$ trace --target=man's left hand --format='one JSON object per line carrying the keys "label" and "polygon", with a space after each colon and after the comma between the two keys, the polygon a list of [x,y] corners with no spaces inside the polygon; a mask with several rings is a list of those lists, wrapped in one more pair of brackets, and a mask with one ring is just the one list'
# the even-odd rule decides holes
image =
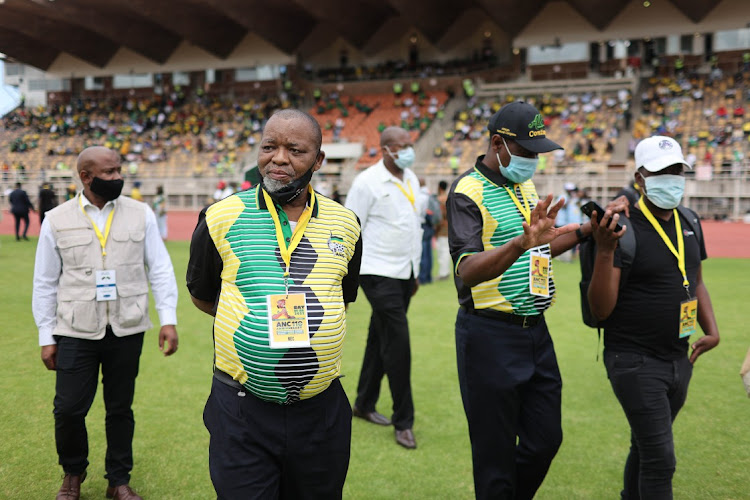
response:
{"label": "man's left hand", "polygon": [[609,203],[605,208],[605,210],[609,210],[613,213],[618,213],[625,212],[626,217],[630,217],[629,210],[630,205],[628,199],[623,194],[621,196],[609,202]]}
{"label": "man's left hand", "polygon": [[411,294],[412,298],[417,292],[419,288],[420,284],[419,279],[417,278],[414,283],[413,289]]}
{"label": "man's left hand", "polygon": [[161,327],[159,334],[159,347],[166,357],[175,353],[178,348],[178,336],[175,325],[165,325]]}
{"label": "man's left hand", "polygon": [[691,346],[693,350],[690,356],[690,362],[694,364],[699,356],[715,347],[719,344],[719,338],[714,335],[705,335],[699,339]]}

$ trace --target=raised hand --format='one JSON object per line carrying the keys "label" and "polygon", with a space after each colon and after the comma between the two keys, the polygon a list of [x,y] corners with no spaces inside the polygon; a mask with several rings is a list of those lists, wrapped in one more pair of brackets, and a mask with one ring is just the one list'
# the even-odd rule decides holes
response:
{"label": "raised hand", "polygon": [[531,212],[529,222],[523,222],[523,234],[521,238],[521,245],[524,250],[543,245],[549,243],[559,236],[576,230],[580,225],[575,223],[556,228],[554,224],[558,211],[565,205],[565,199],[562,198],[550,208],[554,196],[550,193],[544,200],[540,200]]}

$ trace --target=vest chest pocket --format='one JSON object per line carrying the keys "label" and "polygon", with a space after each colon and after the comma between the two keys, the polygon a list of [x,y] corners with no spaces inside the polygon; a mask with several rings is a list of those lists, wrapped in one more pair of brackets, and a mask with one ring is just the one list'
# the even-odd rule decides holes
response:
{"label": "vest chest pocket", "polygon": [[145,231],[131,230],[121,230],[117,231],[112,231],[111,238],[123,248],[121,254],[124,255],[128,262],[142,262],[143,258]]}
{"label": "vest chest pocket", "polygon": [[120,326],[124,328],[131,328],[140,324],[148,314],[148,286],[146,282],[137,282],[133,283],[122,283],[117,285],[118,301],[117,321]]}
{"label": "vest chest pocket", "polygon": [[58,291],[58,302],[57,315],[58,319],[62,324],[70,327],[73,331],[85,333],[96,333],[99,329],[99,324],[97,311],[96,292],[95,287],[88,287],[84,288],[60,288]]}
{"label": "vest chest pocket", "polygon": [[56,244],[62,260],[63,267],[77,267],[85,264],[87,260],[87,248],[93,240],[93,236],[91,231],[85,231],[58,237]]}

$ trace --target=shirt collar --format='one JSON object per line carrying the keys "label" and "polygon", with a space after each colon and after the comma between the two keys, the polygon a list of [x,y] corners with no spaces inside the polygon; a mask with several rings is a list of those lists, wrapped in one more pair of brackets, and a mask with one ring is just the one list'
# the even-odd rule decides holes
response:
{"label": "shirt collar", "polygon": [[[315,192],[310,183],[307,187],[310,197],[307,201],[306,207],[312,202],[313,211],[311,217],[318,217],[319,204],[317,200],[318,195]],[[262,194],[263,187],[261,182],[256,187],[256,199],[257,205],[260,210],[268,210],[265,198]]]}
{"label": "shirt collar", "polygon": [[[382,183],[388,182],[401,183],[406,182],[406,176],[404,173],[404,179],[400,180],[389,171],[385,165],[382,159],[371,167],[375,170],[375,179]],[[405,174],[408,169],[404,169]]]}
{"label": "shirt collar", "polygon": [[[81,204],[85,210],[87,206],[91,206],[99,210],[100,210],[97,206],[90,202],[82,190],[79,195],[81,200]],[[109,205],[114,209],[117,199],[113,200],[107,201],[101,210],[103,210]]]}

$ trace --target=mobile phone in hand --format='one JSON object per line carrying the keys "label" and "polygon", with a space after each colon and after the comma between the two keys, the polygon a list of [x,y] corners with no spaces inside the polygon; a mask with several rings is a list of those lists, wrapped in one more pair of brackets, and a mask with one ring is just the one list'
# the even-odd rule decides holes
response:
{"label": "mobile phone in hand", "polygon": [[[606,210],[601,207],[594,201],[589,201],[581,207],[581,211],[590,218],[593,212],[596,210],[599,222],[599,225],[608,226],[610,222],[610,219],[605,222],[601,220],[604,215],[605,211]],[[622,226],[618,223],[613,231],[618,232],[622,230]]]}

